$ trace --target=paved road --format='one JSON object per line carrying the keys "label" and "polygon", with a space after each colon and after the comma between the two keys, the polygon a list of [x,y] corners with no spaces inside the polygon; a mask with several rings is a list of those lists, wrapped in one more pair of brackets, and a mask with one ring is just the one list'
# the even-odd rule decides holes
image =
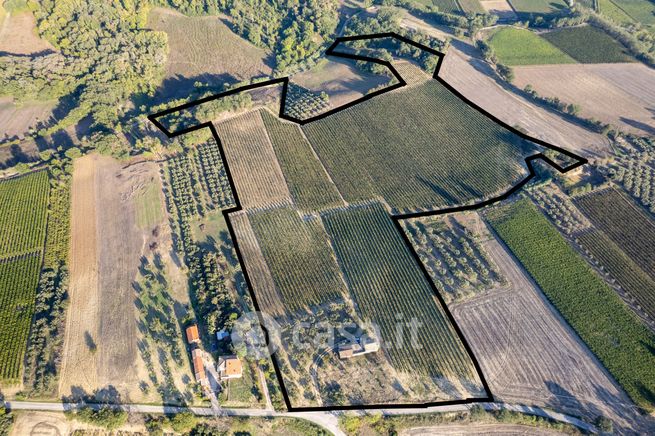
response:
{"label": "paved road", "polygon": [[[256,409],[235,409],[221,408],[217,414],[212,408],[202,407],[184,407],[129,404],[130,405],[110,406],[124,410],[130,413],[147,413],[158,414],[165,413],[169,414],[190,411],[199,416],[238,416],[261,417],[293,417],[311,421],[330,431],[336,436],[346,436],[338,427],[338,413],[320,412],[277,412],[272,410]],[[486,410],[499,410],[504,409],[548,418],[573,425],[588,432],[596,433],[595,427],[574,417],[559,413],[535,407],[497,403],[481,403]],[[7,408],[13,410],[63,411],[75,408],[79,404],[69,403],[18,401],[5,402]],[[360,413],[380,413],[388,415],[418,414],[440,412],[455,412],[468,410],[471,405],[452,405],[448,406],[437,406],[428,408],[365,410]],[[106,406],[101,404],[88,404],[88,406],[97,409]]]}

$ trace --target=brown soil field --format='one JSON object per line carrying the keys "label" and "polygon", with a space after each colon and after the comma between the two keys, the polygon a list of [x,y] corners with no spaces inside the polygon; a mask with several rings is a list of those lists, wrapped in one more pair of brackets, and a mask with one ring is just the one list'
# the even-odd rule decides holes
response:
{"label": "brown soil field", "polygon": [[271,75],[271,68],[267,63],[268,52],[253,45],[233,32],[224,22],[227,18],[219,16],[199,17],[188,17],[169,9],[153,8],[148,17],[148,25],[151,29],[165,32],[168,36],[170,51],[167,62],[166,77],[174,82],[182,78],[198,80],[208,80],[231,83],[256,77]]}
{"label": "brown soil field", "polygon": [[[125,166],[116,160],[96,155],[88,155],[75,161],[72,194],[70,301],[64,346],[64,355],[59,388],[59,396],[90,394],[99,391],[119,396],[124,401],[157,401],[157,396],[145,397],[138,385],[140,381],[148,379],[148,373],[136,347],[140,334],[137,327],[138,313],[135,304],[135,294],[133,283],[137,276],[141,256],[147,256],[160,247],[165,252],[171,252],[170,232],[164,222],[140,230],[136,221],[136,198],[148,183],[159,182],[158,166],[154,163],[144,163]],[[172,293],[185,296],[183,302],[188,302],[185,290],[174,291],[179,286],[179,277]],[[176,265],[170,254],[162,256],[167,265]],[[189,368],[180,368],[179,381]]]}
{"label": "brown soil field", "polygon": [[623,63],[621,64],[581,64],[514,67],[515,84],[523,89],[529,83],[541,96],[558,97],[564,102],[581,104],[581,116],[595,118],[614,125],[625,131],[640,134],[655,134],[655,70],[639,63]]}
{"label": "brown soil field", "polygon": [[415,436],[442,435],[478,435],[480,436],[494,434],[513,436],[518,435],[549,436],[560,435],[565,435],[566,433],[553,430],[543,429],[530,426],[513,424],[474,423],[467,424],[452,424],[436,426],[414,428],[406,430],[400,431],[399,435]]}
{"label": "brown soil field", "polygon": [[609,151],[609,144],[606,138],[569,122],[547,110],[536,106],[527,100],[513,93],[494,80],[489,66],[481,59],[475,56],[479,55],[472,47],[455,40],[448,51],[441,69],[440,76],[468,99],[511,126],[519,126],[533,136],[569,150],[590,157],[601,155]]}
{"label": "brown soil field", "polygon": [[483,9],[489,13],[493,14],[498,15],[499,19],[504,20],[514,20],[517,18],[514,11],[507,0],[480,0],[480,3]]}
{"label": "brown soil field", "polygon": [[281,169],[277,160],[275,152],[269,139],[259,111],[252,111],[217,124],[215,126],[225,150],[227,160],[234,179],[238,196],[244,209],[252,209],[291,204],[291,197]]}
{"label": "brown soil field", "polygon": [[591,352],[547,300],[541,291],[503,244],[493,237],[484,223],[478,221],[469,227],[480,235],[483,244],[510,284],[508,288],[497,289],[480,297],[451,307],[451,311],[469,343],[496,400],[529,405],[543,406],[576,416],[596,417],[600,413],[614,421],[615,430],[623,432],[651,432],[655,429],[653,421],[638,415],[636,408]]}
{"label": "brown soil field", "polygon": [[39,37],[36,33],[36,24],[35,19],[31,12],[21,12],[14,14],[7,13],[4,22],[0,24],[0,52],[6,52],[10,54],[21,54],[26,55],[46,51],[55,51],[55,48],[47,41]]}
{"label": "brown soil field", "polygon": [[14,104],[12,97],[0,97],[0,142],[10,139],[16,138],[21,139],[25,137],[30,127],[35,127],[40,122],[46,123],[50,120],[53,110],[57,103],[56,101],[40,102],[29,102],[18,105]]}
{"label": "brown soil field", "polygon": [[9,436],[65,436],[75,434],[75,432],[84,432],[85,435],[90,434],[100,436],[119,435],[123,436],[141,434],[146,434],[144,425],[139,422],[139,418],[129,420],[138,422],[129,422],[120,427],[120,431],[112,432],[101,428],[77,421],[69,419],[62,413],[56,412],[34,411],[19,411],[16,416],[13,426]]}
{"label": "brown soil field", "polygon": [[326,59],[319,62],[314,68],[291,77],[292,82],[314,91],[319,92],[323,91],[328,94],[331,108],[338,107],[363,96],[371,89],[389,82],[388,77],[366,72],[357,68],[354,62],[338,59]]}

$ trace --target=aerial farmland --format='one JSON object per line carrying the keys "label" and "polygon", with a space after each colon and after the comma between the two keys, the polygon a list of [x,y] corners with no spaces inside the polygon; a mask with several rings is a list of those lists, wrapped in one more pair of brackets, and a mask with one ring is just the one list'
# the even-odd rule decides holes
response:
{"label": "aerial farmland", "polygon": [[102,2],[0,0],[0,417],[0,434],[393,434],[655,434],[655,94],[655,38],[650,1],[437,0],[285,2],[236,0]]}

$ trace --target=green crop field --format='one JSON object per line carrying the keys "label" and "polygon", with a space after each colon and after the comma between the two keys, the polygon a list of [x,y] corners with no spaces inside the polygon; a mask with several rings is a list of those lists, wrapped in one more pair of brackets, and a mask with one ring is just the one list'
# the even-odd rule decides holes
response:
{"label": "green crop field", "polygon": [[[608,2],[613,4],[614,8],[609,7],[610,15],[613,19],[612,15],[616,15],[620,18],[621,14],[615,10],[617,9],[622,12],[627,16],[636,21],[648,26],[655,26],[655,3],[650,0],[605,0]],[[605,13],[604,7],[607,8],[607,3],[601,3],[601,13]]]}
{"label": "green crop field", "polygon": [[21,374],[23,363],[23,358],[32,319],[36,289],[38,282],[41,263],[40,253],[34,253],[9,261],[0,261],[0,381],[6,384],[18,383]]}
{"label": "green crop field", "polygon": [[143,191],[136,198],[136,212],[137,224],[140,228],[145,229],[149,228],[159,223],[163,218],[163,212],[161,204],[161,199],[159,194],[161,189],[157,181],[150,181],[145,187]]}
{"label": "green crop field", "polygon": [[40,171],[28,175],[5,181],[0,182],[0,258],[4,258],[32,252],[42,249],[45,237],[49,184],[47,171]]}
{"label": "green crop field", "polygon": [[649,317],[655,319],[655,282],[612,241],[602,232],[593,230],[583,233],[577,237],[581,246],[593,256],[629,295],[633,297]]}
{"label": "green crop field", "polygon": [[550,222],[525,198],[513,204],[492,211],[488,216],[493,228],[509,247],[560,313],[575,330],[634,401],[638,405],[648,410],[654,410],[655,400],[647,387],[655,386],[655,337],[591,268],[571,247]]}
{"label": "green crop field", "polygon": [[624,46],[603,31],[593,26],[583,26],[557,30],[542,34],[542,37],[579,62],[584,63],[607,63],[634,62],[635,60]]}
{"label": "green crop field", "polygon": [[495,52],[500,62],[510,66],[576,63],[574,59],[556,47],[546,40],[529,30],[506,27],[495,32],[491,37],[488,42]]}
{"label": "green crop field", "polygon": [[[395,367],[404,371],[435,377],[440,376],[455,376],[478,383],[470,359],[443,310],[436,302],[433,291],[385,209],[378,204],[334,210],[324,214],[323,219],[333,244],[352,296],[363,319],[370,320],[379,326],[383,341],[387,341],[390,346],[387,350]],[[395,341],[399,313],[407,323],[412,316],[422,324],[418,331],[418,343],[422,347],[419,353],[410,344],[410,331],[403,329],[403,342],[408,345],[402,347]]]}
{"label": "green crop field", "polygon": [[566,3],[562,0],[508,0],[512,6],[520,15],[533,13],[540,14],[551,14],[556,13],[566,8]]}
{"label": "green crop field", "polygon": [[482,6],[479,0],[460,0],[459,2],[463,9],[465,13],[486,13],[486,11]]}
{"label": "green crop field", "polygon": [[610,0],[598,0],[599,10],[601,14],[608,17],[614,21],[620,24],[627,24],[634,23],[634,21],[629,15]]}
{"label": "green crop field", "polygon": [[305,140],[299,127],[294,124],[284,123],[267,111],[262,109],[261,114],[265,126],[279,162],[294,202],[299,209],[306,210],[316,210],[332,206],[344,205],[335,186],[329,181],[328,176],[317,157],[313,153],[310,144]]}
{"label": "green crop field", "polygon": [[507,189],[527,174],[523,158],[532,152],[533,148],[516,135],[512,134],[465,103],[437,82],[432,80],[418,86],[388,93],[304,126],[304,131],[346,201],[355,202],[381,197],[395,210],[431,209],[473,201]]}
{"label": "green crop field", "polygon": [[288,207],[282,207],[249,215],[250,221],[272,275],[276,287],[281,294],[287,307],[293,311],[333,301],[340,297],[345,287],[339,275],[336,263],[324,229],[318,217],[304,219],[295,210]]}
{"label": "green crop field", "polygon": [[655,232],[655,222],[637,205],[629,197],[617,190],[611,188],[592,193],[578,198],[575,202],[578,207],[590,220],[595,226],[601,230],[625,252],[638,265],[655,279]]}

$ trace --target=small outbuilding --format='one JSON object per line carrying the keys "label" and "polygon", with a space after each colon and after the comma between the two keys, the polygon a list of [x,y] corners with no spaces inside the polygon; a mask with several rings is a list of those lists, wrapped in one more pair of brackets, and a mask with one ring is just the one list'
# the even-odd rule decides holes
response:
{"label": "small outbuilding", "polygon": [[242,377],[243,370],[242,363],[238,357],[234,355],[228,355],[219,357],[217,369],[221,379],[227,379],[238,378]]}

